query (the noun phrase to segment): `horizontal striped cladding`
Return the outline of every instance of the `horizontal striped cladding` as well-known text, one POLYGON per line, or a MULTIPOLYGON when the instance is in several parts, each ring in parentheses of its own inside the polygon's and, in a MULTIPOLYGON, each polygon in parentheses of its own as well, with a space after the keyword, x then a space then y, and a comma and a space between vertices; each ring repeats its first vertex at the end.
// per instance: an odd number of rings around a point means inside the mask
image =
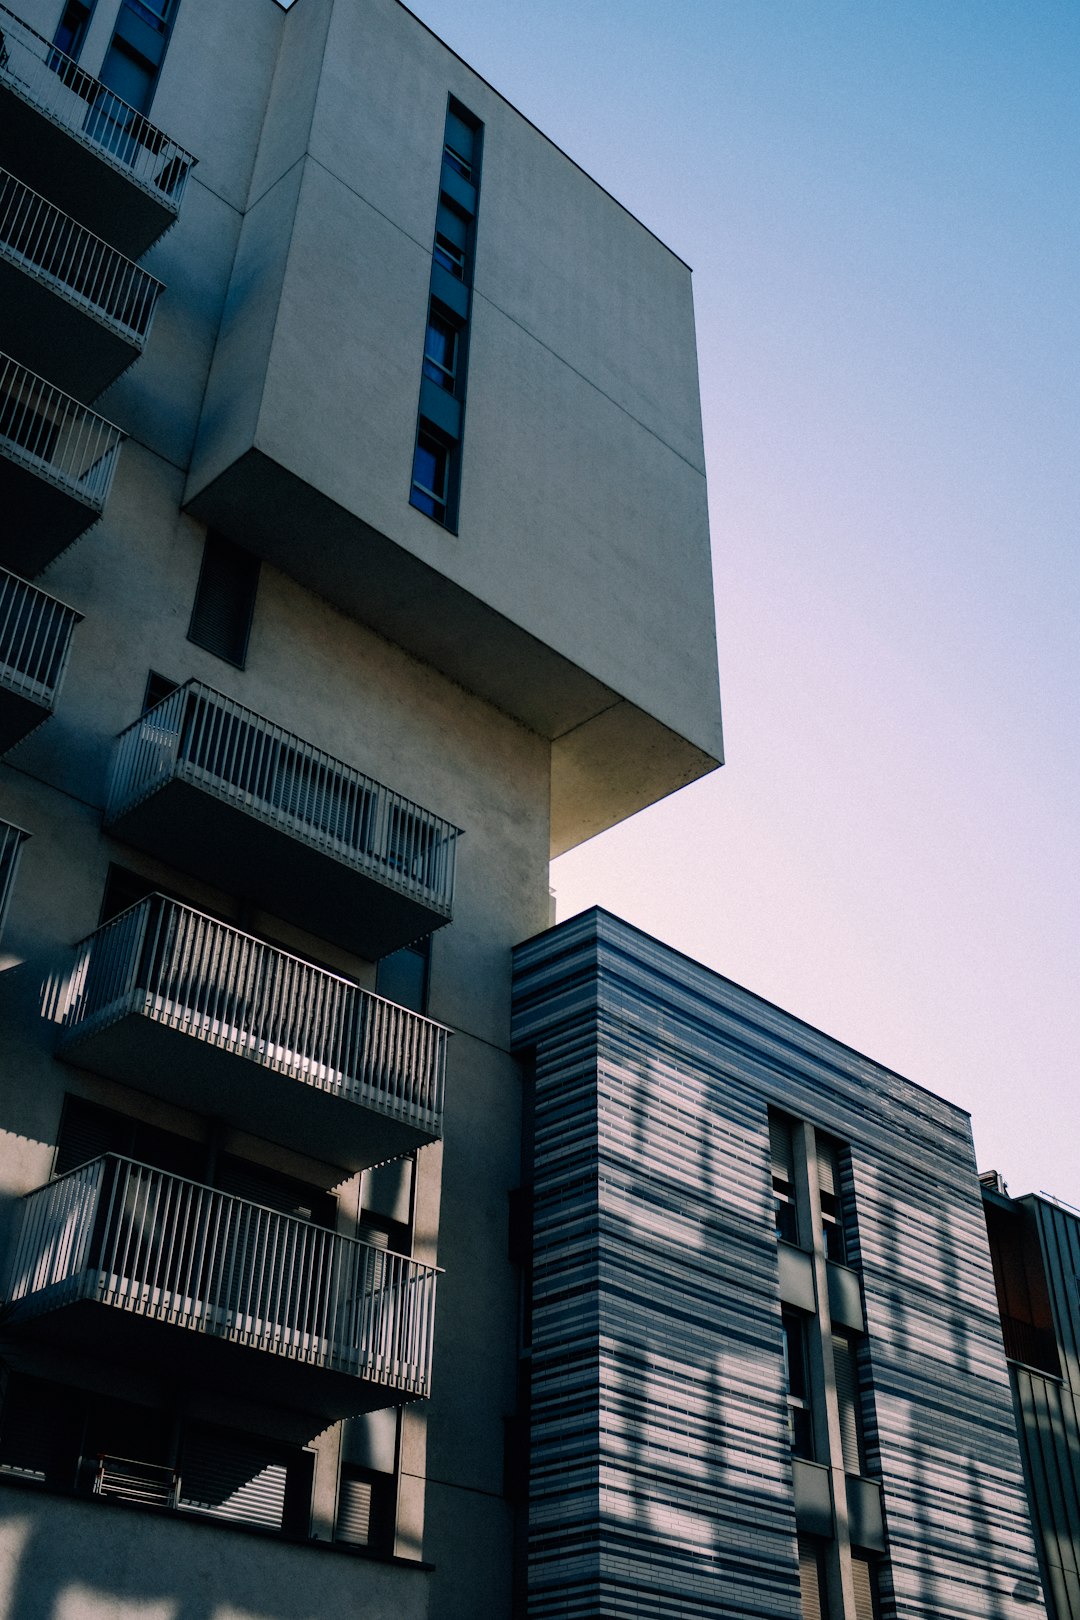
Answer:
POLYGON ((535 1240, 530 1618, 798 1616, 799 1589, 781 1361, 766 1108, 772 1104, 851 1145, 840 1185, 854 1261, 862 1268, 868 1335, 860 1350, 867 1460, 880 1467, 892 1569, 882 1568, 883 1620, 1036 1620, 1042 1609, 966 1114, 604 913, 595 910, 527 943, 515 952, 514 1043, 535 1053, 535 1240))
POLYGON ((1051 1598, 1050 1609, 1056 1620, 1080 1620, 1080 1396, 1066 1384, 1019 1365, 1011 1369, 1025 1467, 1043 1546, 1045 1583, 1051 1598))

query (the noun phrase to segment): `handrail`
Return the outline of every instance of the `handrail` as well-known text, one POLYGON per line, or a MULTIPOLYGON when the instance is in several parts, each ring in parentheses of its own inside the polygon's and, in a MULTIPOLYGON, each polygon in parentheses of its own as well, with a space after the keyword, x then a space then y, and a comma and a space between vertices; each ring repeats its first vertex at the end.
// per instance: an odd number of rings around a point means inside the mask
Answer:
POLYGON ((38 273, 97 317, 138 343, 145 343, 163 283, 4 169, 0 168, 0 255, 38 273))
POLYGON ((68 995, 63 1045, 111 1024, 133 1011, 312 1087, 406 1121, 434 1138, 440 1135, 448 1028, 363 989, 350 981, 163 896, 150 895, 82 940, 68 995))
POLYGON ((0 84, 8 84, 21 96, 82 141, 92 146, 102 157, 177 211, 195 158, 136 110, 0 3, 0 38, 4 47, 0 59, 0 84))
POLYGON ((101 512, 108 498, 119 448, 126 435, 115 425, 6 355, 0 352, 0 450, 101 512))
POLYGON ((15 1320, 86 1299, 306 1364, 373 1380, 415 1397, 429 1394, 437 1269, 125 1157, 109 1154, 89 1162, 25 1196, 10 1272, 8 1315, 15 1320))
POLYGON ((105 815, 107 827, 174 777, 193 783, 319 849, 450 915, 453 899, 457 827, 203 683, 189 679, 118 736, 105 815))
POLYGON ((51 707, 56 701, 66 666, 72 629, 84 616, 31 584, 0 568, 0 685, 51 707))

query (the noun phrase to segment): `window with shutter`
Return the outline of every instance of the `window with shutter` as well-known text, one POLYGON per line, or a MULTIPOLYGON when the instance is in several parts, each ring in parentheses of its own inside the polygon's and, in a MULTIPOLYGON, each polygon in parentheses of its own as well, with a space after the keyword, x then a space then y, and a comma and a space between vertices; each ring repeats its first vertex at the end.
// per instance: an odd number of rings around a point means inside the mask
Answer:
POLYGON ((817 1161, 819 1194, 825 1249, 828 1258, 841 1263, 846 1262, 846 1248, 840 1202, 840 1144, 820 1133, 816 1133, 817 1161))
POLYGON ((877 1620, 878 1613, 876 1571, 870 1561, 858 1555, 852 1555, 852 1572, 855 1602, 855 1610, 856 1620, 877 1620))
POLYGON ((241 668, 245 666, 259 574, 259 559, 221 536, 208 533, 204 547, 203 558, 188 635, 189 639, 227 662, 241 668))
POLYGON ((794 1188, 794 1159, 792 1122, 785 1116, 769 1111, 769 1127, 776 1234, 779 1239, 795 1244, 799 1242, 798 1219, 794 1188))
POLYGON ((181 1468, 180 1506, 186 1510, 237 1522, 280 1530, 284 1520, 289 1459, 285 1452, 260 1439, 192 1424, 186 1433, 181 1468))
POLYGON ((846 1472, 856 1474, 862 1471, 859 1410, 858 1382, 855 1347, 847 1338, 833 1335, 833 1360, 839 1412, 844 1467, 846 1472))
POLYGON ((820 1544, 808 1538, 800 1537, 798 1543, 799 1566, 802 1620, 826 1620, 827 1613, 825 1605, 826 1590, 823 1551, 820 1544))

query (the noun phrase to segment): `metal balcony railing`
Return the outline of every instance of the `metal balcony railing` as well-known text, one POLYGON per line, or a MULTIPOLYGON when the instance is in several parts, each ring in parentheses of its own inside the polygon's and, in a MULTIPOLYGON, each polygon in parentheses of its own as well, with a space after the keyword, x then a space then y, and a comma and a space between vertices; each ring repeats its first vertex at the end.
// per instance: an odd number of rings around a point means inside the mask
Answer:
POLYGON ((314 1088, 404 1121, 433 1140, 440 1136, 448 1029, 335 975, 176 902, 155 894, 128 909, 83 941, 68 997, 64 1045, 101 1029, 134 1012, 314 1088))
POLYGON ((26 831, 0 820, 0 934, 2 934, 7 908, 14 881, 21 845, 28 836, 26 831))
POLYGON ((0 5, 0 83, 9 87, 25 101, 143 187, 178 209, 194 158, 167 135, 4 6, 0 5))
POLYGON ((41 590, 0 568, 0 686, 51 708, 56 701, 66 666, 72 630, 82 619, 82 615, 41 590))
POLYGON ((7 1316, 14 1323, 86 1300, 286 1359, 372 1381, 410 1397, 429 1394, 436 1269, 132 1160, 106 1154, 24 1197, 10 1275, 7 1316))
POLYGON ((122 430, 4 354, 0 353, 0 453, 34 472, 100 513, 108 497, 120 445, 125 437, 122 430))
POLYGON ((140 346, 148 336, 157 300, 164 287, 161 282, 4 169, 0 169, 0 255, 43 279, 140 346))
POLYGON ((200 682, 189 680, 120 734, 115 752, 105 817, 106 827, 172 779, 185 780, 449 917, 452 908, 458 828, 200 682))

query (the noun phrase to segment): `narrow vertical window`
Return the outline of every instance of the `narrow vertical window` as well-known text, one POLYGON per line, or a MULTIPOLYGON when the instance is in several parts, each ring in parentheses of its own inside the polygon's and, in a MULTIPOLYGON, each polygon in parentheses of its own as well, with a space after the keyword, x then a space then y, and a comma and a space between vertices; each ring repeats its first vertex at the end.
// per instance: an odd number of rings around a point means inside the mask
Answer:
POLYGON ((20 829, 4 822, 0 822, 0 934, 2 931, 7 907, 14 881, 20 848, 22 843, 28 835, 20 829))
POLYGON ((803 1459, 814 1460, 813 1429, 810 1398, 805 1320, 794 1312, 785 1311, 782 1316, 784 1363, 789 1423, 789 1434, 793 1455, 803 1459))
POLYGON ((224 660, 240 668, 245 666, 259 574, 259 559, 226 539, 212 533, 207 535, 202 563, 188 635, 189 639, 224 660))
POLYGON ((412 506, 447 529, 456 529, 460 476, 469 334, 483 125, 451 96, 446 116, 433 244, 427 320, 423 353, 417 431, 409 499, 412 506))
POLYGON ((793 1244, 799 1244, 799 1229, 794 1184, 792 1123, 786 1117, 770 1111, 769 1126, 772 1184, 776 1235, 778 1239, 793 1244))
MULTIPOLYGON (((77 60, 85 39, 94 6, 94 0, 68 0, 52 41, 59 52, 72 59, 77 60)), ((55 59, 51 64, 55 70, 61 63, 55 59)))
POLYGON ((820 1133, 816 1133, 819 1195, 825 1251, 828 1259, 841 1263, 846 1263, 847 1252, 840 1200, 840 1144, 820 1133))

